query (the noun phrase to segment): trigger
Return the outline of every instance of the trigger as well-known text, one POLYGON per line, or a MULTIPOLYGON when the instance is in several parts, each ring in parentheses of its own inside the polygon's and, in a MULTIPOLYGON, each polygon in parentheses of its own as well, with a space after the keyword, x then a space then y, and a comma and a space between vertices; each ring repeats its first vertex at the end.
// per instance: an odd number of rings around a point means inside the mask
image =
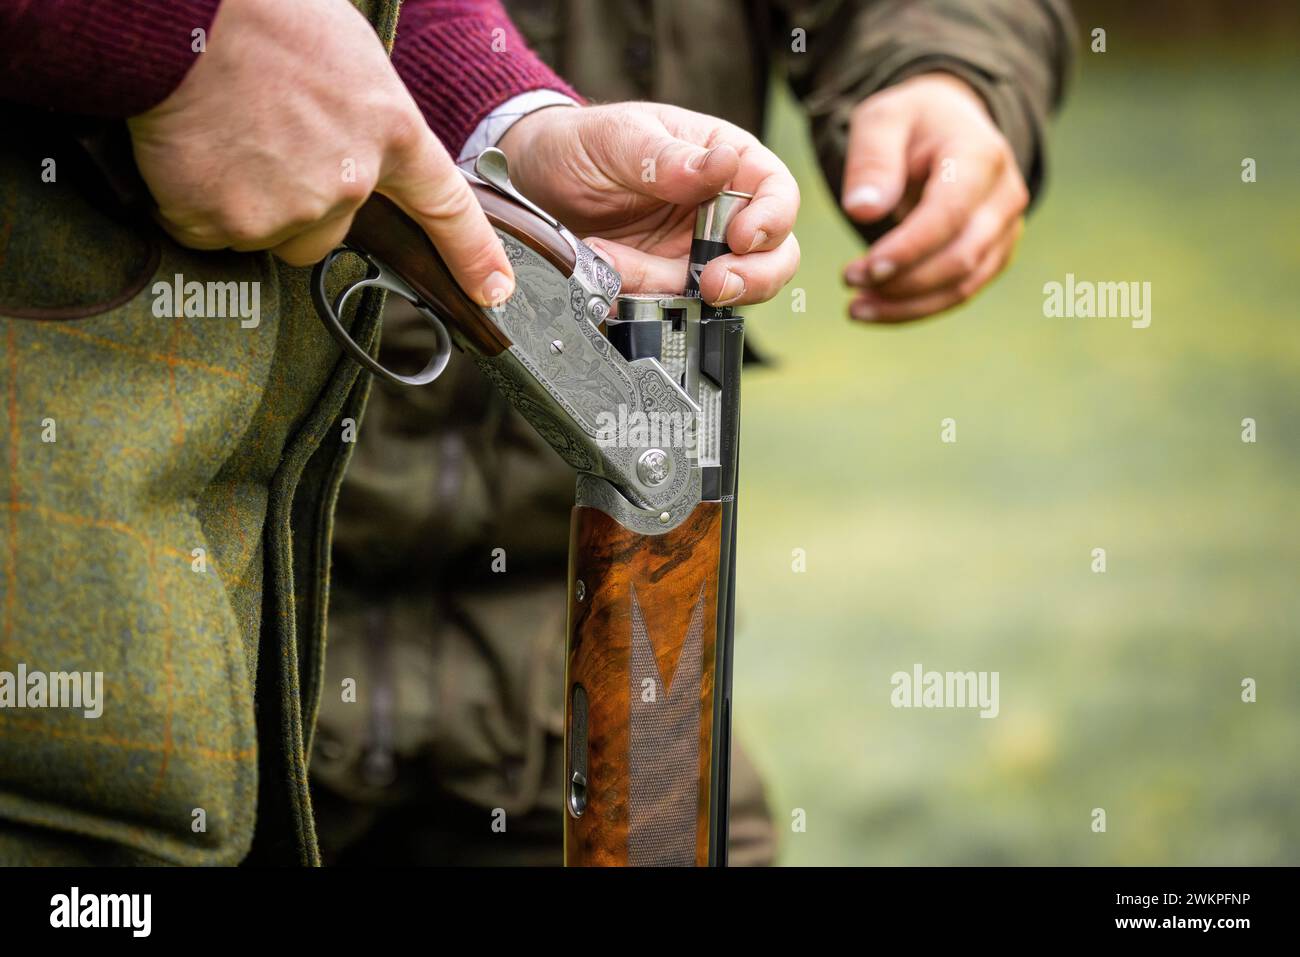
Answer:
POLYGON ((319 316, 329 332, 347 354, 367 370, 386 381, 401 385, 426 385, 434 381, 446 369, 451 353, 451 339, 443 323, 398 276, 369 254, 343 245, 331 253, 314 268, 311 281, 312 298, 319 316), (420 372, 407 376, 386 368, 352 338, 341 319, 349 299, 357 291, 369 287, 377 287, 401 296, 413 305, 433 327, 436 337, 435 352, 420 372), (340 256, 349 252, 359 256, 368 268, 364 276, 346 285, 330 303, 326 289, 326 281, 330 269, 340 256))

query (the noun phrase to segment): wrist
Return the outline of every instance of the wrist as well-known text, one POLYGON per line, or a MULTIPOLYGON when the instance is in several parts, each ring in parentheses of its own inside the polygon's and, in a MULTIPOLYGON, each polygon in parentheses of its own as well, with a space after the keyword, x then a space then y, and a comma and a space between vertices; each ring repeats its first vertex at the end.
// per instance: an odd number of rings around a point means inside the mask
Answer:
POLYGON ((905 89, 920 92, 926 92, 949 97, 955 96, 977 107, 982 113, 991 118, 991 112, 988 104, 978 91, 957 74, 945 71, 936 70, 911 76, 897 83, 894 88, 900 90, 905 89))
POLYGON ((538 162, 544 167, 546 163, 543 155, 547 152, 542 142, 548 135, 552 135, 558 123, 564 123, 568 118, 568 114, 577 104, 548 104, 532 111, 516 120, 497 140, 495 145, 506 155, 512 180, 518 189, 526 195, 532 196, 534 192, 531 171, 538 162))
POLYGON ((537 148, 539 137, 561 117, 557 111, 572 109, 572 105, 555 103, 538 108, 519 118, 504 132, 496 142, 496 146, 504 152, 513 169, 516 162, 521 162, 537 148))

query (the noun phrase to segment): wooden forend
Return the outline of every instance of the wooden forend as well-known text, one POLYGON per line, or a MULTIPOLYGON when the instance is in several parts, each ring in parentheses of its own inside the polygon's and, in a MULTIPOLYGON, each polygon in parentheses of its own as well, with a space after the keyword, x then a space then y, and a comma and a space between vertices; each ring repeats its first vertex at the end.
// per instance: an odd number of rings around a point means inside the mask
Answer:
POLYGON ((573 774, 573 688, 580 683, 587 694, 587 809, 577 818, 566 807, 565 860, 568 865, 707 865, 709 858, 710 773, 714 706, 714 673, 722 512, 719 502, 702 502, 680 526, 663 535, 646 536, 627 530, 605 513, 589 507, 574 507, 571 520, 566 698, 566 797, 573 774))

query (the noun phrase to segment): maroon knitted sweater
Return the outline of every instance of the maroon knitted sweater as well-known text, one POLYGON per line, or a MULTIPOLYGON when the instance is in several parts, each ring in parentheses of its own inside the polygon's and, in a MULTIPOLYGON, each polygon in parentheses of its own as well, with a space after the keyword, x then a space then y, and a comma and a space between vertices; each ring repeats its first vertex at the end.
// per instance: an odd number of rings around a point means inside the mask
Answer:
MULTIPOLYGON (((0 98, 69 113, 127 117, 145 111, 165 99, 179 84, 198 55, 192 49, 192 30, 210 28, 219 0, 0 0, 0 98)), ((551 89, 578 96, 533 55, 496 0, 404 0, 392 61, 433 129, 453 156, 488 112, 511 97, 534 89, 551 89)))

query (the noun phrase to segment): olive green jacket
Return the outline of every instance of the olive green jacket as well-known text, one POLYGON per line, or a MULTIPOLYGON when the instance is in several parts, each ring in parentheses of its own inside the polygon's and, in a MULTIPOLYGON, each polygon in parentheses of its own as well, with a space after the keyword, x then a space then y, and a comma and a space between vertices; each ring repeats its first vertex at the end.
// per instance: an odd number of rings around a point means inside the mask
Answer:
MULTIPOLYGON (((315 318, 304 270, 287 268, 267 254, 201 253, 176 246, 149 222, 118 211, 58 119, 24 130, 20 110, 2 107, 7 144, 0 148, 0 398, 4 440, 0 492, 0 864, 232 864, 245 860, 311 864, 317 859, 305 764, 320 688, 332 503, 350 450, 341 420, 358 416, 367 387, 315 318), (48 707, 34 685, 20 696, 3 696, 22 672, 86 674, 104 690, 98 708, 48 707), (199 310, 167 309, 164 290, 180 282, 243 284, 248 315, 229 317, 223 286, 199 310)), ((360 341, 372 340, 383 301, 370 295, 349 318, 360 341)), ((391 47, 397 2, 359 3, 391 47)))

